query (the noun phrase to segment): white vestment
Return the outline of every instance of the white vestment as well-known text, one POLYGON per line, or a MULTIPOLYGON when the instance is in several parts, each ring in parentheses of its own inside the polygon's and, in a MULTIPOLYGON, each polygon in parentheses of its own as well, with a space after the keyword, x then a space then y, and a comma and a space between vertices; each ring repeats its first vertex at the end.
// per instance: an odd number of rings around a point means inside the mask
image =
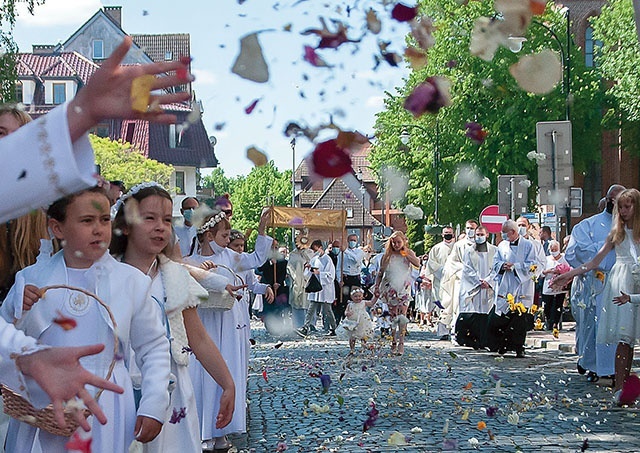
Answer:
POLYGON ((467 249, 463 258, 464 264, 461 276, 460 291, 460 313, 489 313, 494 304, 494 289, 493 289, 495 274, 493 267, 493 260, 497 249, 496 246, 487 243, 487 252, 478 252, 475 247, 467 249), (487 282, 491 287, 486 289, 481 288, 481 280, 487 282))

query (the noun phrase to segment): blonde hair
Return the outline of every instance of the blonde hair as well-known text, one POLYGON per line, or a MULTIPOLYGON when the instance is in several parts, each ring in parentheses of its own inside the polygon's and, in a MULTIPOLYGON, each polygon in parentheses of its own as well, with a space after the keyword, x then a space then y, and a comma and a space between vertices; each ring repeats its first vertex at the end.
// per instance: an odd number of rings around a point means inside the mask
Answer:
POLYGON ((632 221, 632 234, 634 242, 640 242, 640 193, 637 189, 631 188, 623 191, 618 195, 614 206, 612 228, 608 238, 614 245, 618 245, 622 243, 625 237, 625 224, 619 213, 619 206, 622 201, 630 201, 634 208, 634 211, 632 221))
POLYGON ((408 243, 408 239, 404 233, 400 231, 394 231, 388 239, 386 243, 385 248, 384 254, 381 260, 380 267, 380 275, 386 270, 392 254, 396 253, 393 249, 392 243, 392 239, 396 238, 400 238, 403 242, 403 246, 407 247, 408 243))
POLYGON ((10 103, 6 103, 4 104, 0 104, 0 116, 7 114, 12 115, 18 122, 22 126, 32 121, 31 116, 16 104, 10 103))

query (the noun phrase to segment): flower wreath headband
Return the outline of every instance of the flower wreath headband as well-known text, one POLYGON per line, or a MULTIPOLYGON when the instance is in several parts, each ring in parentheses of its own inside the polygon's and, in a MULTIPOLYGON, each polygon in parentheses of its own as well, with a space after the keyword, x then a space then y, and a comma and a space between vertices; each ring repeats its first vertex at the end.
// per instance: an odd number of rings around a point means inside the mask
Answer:
POLYGON ((207 222, 197 229, 197 233, 199 234, 203 234, 218 223, 224 219, 226 219, 226 214, 222 211, 221 211, 211 217, 207 222))
POLYGON ((162 185, 156 182, 150 181, 152 182, 145 182, 134 186, 128 191, 120 197, 119 197, 114 206, 113 212, 117 213, 127 200, 142 190, 147 188, 156 187, 163 190, 168 192, 162 185))

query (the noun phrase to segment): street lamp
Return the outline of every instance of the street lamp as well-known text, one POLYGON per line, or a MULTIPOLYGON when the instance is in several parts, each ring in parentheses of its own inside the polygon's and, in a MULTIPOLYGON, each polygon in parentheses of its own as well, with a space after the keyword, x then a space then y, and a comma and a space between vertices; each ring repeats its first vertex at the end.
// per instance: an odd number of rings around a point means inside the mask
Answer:
MULTIPOLYGON (((435 186, 434 209, 434 220, 436 225, 439 225, 439 197, 440 159, 441 159, 439 147, 439 120, 436 115, 435 132, 436 130, 435 139, 434 159, 435 177, 435 186)), ((406 124, 402 126, 404 128, 400 136, 400 140, 404 145, 408 144, 411 136, 407 129, 410 128, 417 128, 427 135, 431 132, 424 127, 416 124, 406 124)))
MULTIPOLYGON (((571 62, 570 57, 571 41, 570 18, 570 11, 568 7, 564 7, 562 10, 564 13, 566 25, 566 42, 564 45, 554 30, 540 21, 534 20, 531 23, 546 29, 556 42, 558 46, 561 56, 563 75, 562 91, 565 96, 565 120, 569 121, 570 115, 570 76, 571 62)), ((523 43, 528 40, 523 37, 508 37, 508 47, 512 52, 517 53, 521 51, 523 43)))
POLYGON ((366 189, 364 186, 364 180, 363 175, 362 168, 359 168, 357 174, 357 178, 360 182, 360 186, 359 190, 361 194, 362 200, 362 229, 361 238, 364 242, 365 230, 365 195, 366 189))

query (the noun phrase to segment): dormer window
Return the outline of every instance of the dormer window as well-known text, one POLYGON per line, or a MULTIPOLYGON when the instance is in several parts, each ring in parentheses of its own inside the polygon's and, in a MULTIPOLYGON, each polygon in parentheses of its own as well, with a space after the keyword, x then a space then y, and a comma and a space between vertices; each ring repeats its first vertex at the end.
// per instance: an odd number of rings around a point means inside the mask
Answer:
POLYGON ((171 61, 173 59, 173 55, 171 51, 166 51, 164 57, 165 61, 171 61))
POLYGON ((53 90, 53 104, 57 104, 56 105, 64 103, 66 100, 66 87, 65 83, 54 83, 52 84, 53 90))
POLYGON ((103 59, 105 58, 104 53, 104 44, 103 40, 94 40, 93 43, 93 59, 103 59))

